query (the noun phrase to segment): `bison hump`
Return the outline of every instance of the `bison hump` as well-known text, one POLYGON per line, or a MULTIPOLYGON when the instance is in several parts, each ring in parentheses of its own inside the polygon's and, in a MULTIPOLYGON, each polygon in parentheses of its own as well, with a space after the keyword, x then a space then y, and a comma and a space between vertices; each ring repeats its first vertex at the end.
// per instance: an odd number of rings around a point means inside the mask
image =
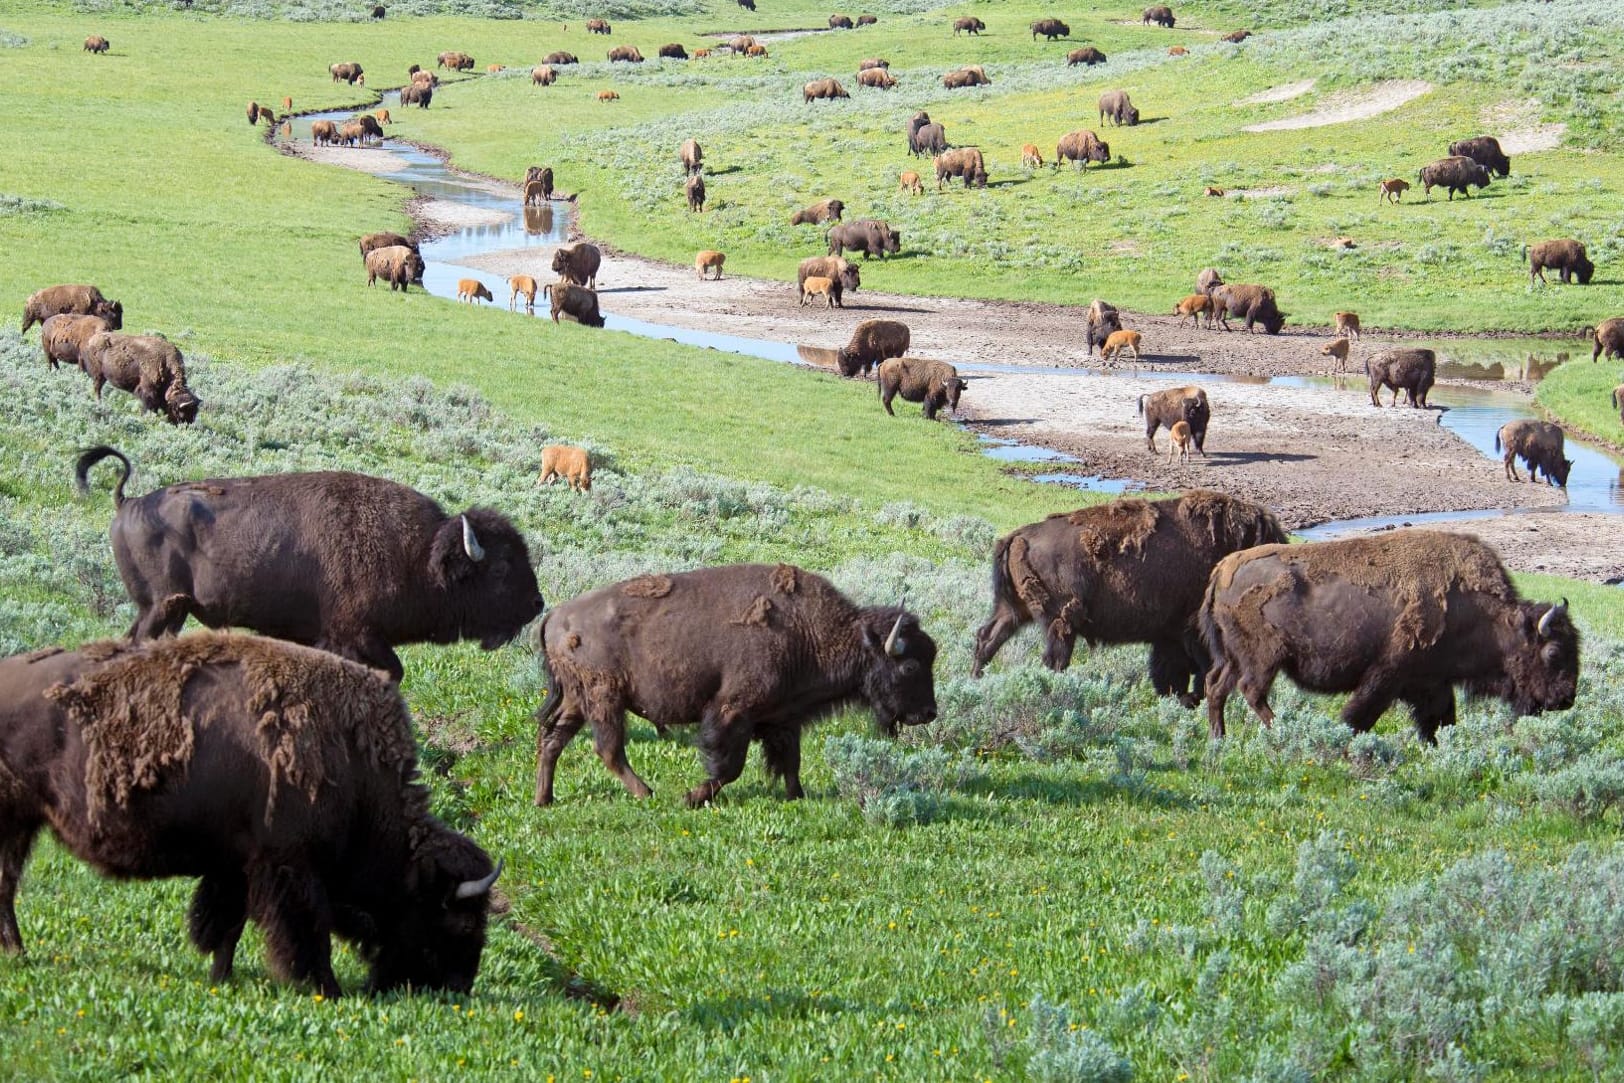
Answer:
POLYGON ((669 595, 673 588, 673 582, 670 576, 655 574, 636 577, 626 582, 622 587, 622 594, 628 597, 641 598, 663 598, 669 595))
POLYGON ((793 595, 799 589, 800 579, 800 569, 796 566, 785 564, 779 564, 774 568, 771 578, 774 590, 785 595, 793 595))
POLYGON ((1124 499, 1099 507, 1084 509, 1072 513, 1070 521, 1079 527, 1078 542, 1081 549, 1096 561, 1107 561, 1116 555, 1140 552, 1157 527, 1159 512, 1153 503, 1135 499, 1124 499))

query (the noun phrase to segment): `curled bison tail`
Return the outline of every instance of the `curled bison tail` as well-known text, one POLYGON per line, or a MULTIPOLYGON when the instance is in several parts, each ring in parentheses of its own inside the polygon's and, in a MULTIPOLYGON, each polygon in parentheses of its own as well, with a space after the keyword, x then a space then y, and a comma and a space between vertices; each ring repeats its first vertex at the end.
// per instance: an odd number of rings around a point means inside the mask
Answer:
POLYGON ((122 465, 122 472, 115 488, 114 494, 115 508, 121 507, 126 499, 124 489, 132 471, 131 463, 125 455, 110 446, 103 445, 83 450, 76 463, 75 476, 78 492, 85 493, 89 492, 88 471, 97 463, 106 458, 116 458, 122 465))

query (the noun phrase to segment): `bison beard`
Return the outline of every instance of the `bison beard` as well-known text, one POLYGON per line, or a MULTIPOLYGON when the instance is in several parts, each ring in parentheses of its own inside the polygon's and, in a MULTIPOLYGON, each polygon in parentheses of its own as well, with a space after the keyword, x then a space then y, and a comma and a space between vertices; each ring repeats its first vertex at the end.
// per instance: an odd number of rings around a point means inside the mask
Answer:
POLYGON ((23 950, 13 904, 26 857, 40 829, 48 825, 67 850, 108 876, 123 878, 200 877, 189 918, 193 944, 213 957, 212 980, 229 977, 238 939, 248 919, 261 927, 272 972, 333 997, 342 993, 331 968, 331 935, 354 942, 371 968, 369 989, 380 992, 405 986, 470 992, 483 950, 489 895, 497 874, 484 850, 428 815, 428 792, 415 778, 415 747, 409 715, 397 692, 371 670, 320 652, 256 637, 208 633, 150 644, 95 643, 78 652, 46 651, 0 660, 0 828, 0 950, 23 950))

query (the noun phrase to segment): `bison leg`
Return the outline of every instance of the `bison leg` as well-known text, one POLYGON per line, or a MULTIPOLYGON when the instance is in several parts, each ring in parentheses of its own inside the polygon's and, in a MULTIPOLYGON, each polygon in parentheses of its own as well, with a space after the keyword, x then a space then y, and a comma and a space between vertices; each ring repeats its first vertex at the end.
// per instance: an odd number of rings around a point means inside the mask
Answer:
POLYGON ((1146 432, 1147 446, 1152 454, 1157 454, 1157 449, 1154 440, 1155 434, 1160 426, 1160 420, 1147 415, 1147 425, 1146 432))
POLYGON ((241 870, 233 869, 205 875, 199 882, 190 905, 188 921, 190 940, 200 953, 213 955, 209 981, 216 983, 225 981, 232 976, 235 951, 246 922, 248 898, 248 883, 241 870))
POLYGON ((1521 479, 1516 471, 1514 454, 1509 454, 1504 458, 1503 463, 1508 480, 1514 481, 1520 481, 1521 479))
POLYGON ((801 799, 804 795, 800 775, 801 751, 801 732, 798 726, 785 725, 773 729, 761 736, 763 754, 769 776, 783 778, 786 799, 793 800, 801 799))
POLYGON ((1369 732, 1397 697, 1391 679, 1384 673, 1377 671, 1367 673, 1346 704, 1341 714, 1342 722, 1356 733, 1369 732))
POLYGON ((1418 736, 1425 743, 1435 745, 1437 732, 1441 727, 1452 725, 1456 722, 1456 706, 1453 688, 1447 683, 1409 693, 1402 698, 1410 708, 1418 736))
POLYGON ((1208 671, 1204 689, 1208 701, 1209 737, 1213 739, 1225 737, 1224 712, 1229 695, 1233 692, 1236 684, 1235 668, 1226 661, 1208 671))
POLYGON ((629 763, 625 750, 626 728, 624 711, 616 705, 609 706, 594 704, 591 710, 591 718, 595 751, 608 769, 616 776, 633 796, 643 798, 651 796, 653 791, 636 773, 629 763))
POLYGON ((977 631, 972 676, 977 678, 981 676, 986 665, 1009 639, 1027 622, 1023 615, 1001 600, 996 606, 992 618, 977 631))
POLYGON ((38 821, 29 823, 8 817, 4 822, 5 837, 0 840, 0 952, 19 955, 24 949, 15 911, 15 901, 24 868, 41 825, 38 821))
POLYGON ((1275 715, 1267 701, 1267 697, 1273 683, 1276 673, 1275 669, 1269 668, 1260 679, 1253 679, 1248 675, 1242 675, 1238 683, 1239 691, 1266 728, 1272 725, 1275 715))
POLYGON ((313 985, 326 997, 337 998, 342 992, 331 967, 331 918, 324 889, 312 870, 301 864, 283 864, 271 858, 252 870, 249 879, 249 911, 264 934, 267 957, 274 972, 292 982, 313 985))
POLYGON ((1194 708, 1200 701, 1200 672, 1195 659, 1191 657, 1183 643, 1176 640, 1158 640, 1152 642, 1149 658, 1149 675, 1154 691, 1159 695, 1176 697, 1187 708, 1194 708), (1190 690, 1193 682, 1196 691, 1190 690))
POLYGON ((697 808, 713 800, 725 786, 739 778, 745 765, 750 737, 750 725, 738 710, 721 712, 712 706, 707 712, 701 728, 700 743, 703 758, 710 775, 709 779, 686 794, 686 803, 691 808, 697 808))

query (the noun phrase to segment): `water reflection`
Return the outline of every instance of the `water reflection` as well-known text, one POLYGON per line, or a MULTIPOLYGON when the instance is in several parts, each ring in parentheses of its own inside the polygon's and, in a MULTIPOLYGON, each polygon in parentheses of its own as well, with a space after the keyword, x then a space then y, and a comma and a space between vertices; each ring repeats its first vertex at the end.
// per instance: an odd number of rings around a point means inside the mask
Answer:
POLYGON ((523 207, 523 218, 525 231, 532 235, 553 235, 555 228, 554 210, 550 205, 535 205, 523 207))

